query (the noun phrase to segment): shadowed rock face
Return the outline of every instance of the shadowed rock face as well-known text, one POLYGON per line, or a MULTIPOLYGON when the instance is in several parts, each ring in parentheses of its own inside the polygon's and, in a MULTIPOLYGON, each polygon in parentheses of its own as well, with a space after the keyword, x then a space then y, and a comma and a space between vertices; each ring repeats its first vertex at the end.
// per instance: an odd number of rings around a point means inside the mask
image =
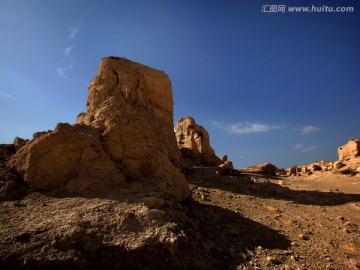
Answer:
POLYGON ((171 83, 167 75, 162 72, 123 58, 109 57, 102 59, 98 73, 90 83, 87 104, 87 112, 79 114, 76 125, 61 124, 53 131, 38 133, 34 139, 26 143, 7 164, 16 170, 32 188, 48 191, 55 190, 64 190, 68 192, 75 193, 85 190, 97 190, 103 188, 118 186, 128 180, 135 180, 150 179, 164 191, 179 200, 186 198, 190 193, 185 177, 180 173, 181 157, 173 130, 173 104, 171 83))

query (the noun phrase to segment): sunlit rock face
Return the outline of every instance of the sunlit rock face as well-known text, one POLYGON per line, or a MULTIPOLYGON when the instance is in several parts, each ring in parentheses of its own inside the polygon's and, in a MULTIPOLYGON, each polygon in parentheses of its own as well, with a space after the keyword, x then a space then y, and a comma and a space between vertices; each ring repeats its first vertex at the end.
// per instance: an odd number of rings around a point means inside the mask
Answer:
POLYGON ((186 117, 179 119, 176 125, 176 134, 177 142, 182 154, 182 156, 187 163, 195 165, 199 165, 214 166, 223 163, 221 159, 215 155, 215 152, 211 146, 210 143, 209 135, 205 128, 197 124, 192 117, 186 117))
POLYGON ((360 156, 360 140, 358 139, 350 139, 345 145, 341 146, 338 148, 338 152, 339 160, 342 161, 351 160, 349 159, 355 158, 360 156))
POLYGON ((161 187, 161 191, 179 200, 186 198, 190 193, 185 177, 180 172, 179 168, 182 161, 173 130, 173 103, 171 83, 168 77, 165 73, 123 58, 113 57, 102 58, 98 73, 90 83, 87 104, 87 112, 78 114, 76 125, 59 124, 55 130, 37 134, 35 138, 24 145, 9 162, 8 166, 17 170, 29 185, 40 190, 53 190, 58 189, 74 193, 87 189, 94 190, 116 186, 128 181, 153 181, 155 186, 161 187))

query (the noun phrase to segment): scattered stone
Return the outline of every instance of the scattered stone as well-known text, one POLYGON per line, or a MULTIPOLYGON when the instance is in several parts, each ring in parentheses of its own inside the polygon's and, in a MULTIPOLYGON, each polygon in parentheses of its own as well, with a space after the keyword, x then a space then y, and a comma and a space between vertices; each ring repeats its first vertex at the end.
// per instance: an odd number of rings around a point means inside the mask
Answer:
POLYGON ((310 240, 310 239, 308 234, 299 234, 298 238, 299 236, 299 239, 304 240, 310 240))
POLYGON ((281 264, 281 262, 279 258, 270 256, 267 256, 266 258, 266 262, 267 261, 269 265, 277 265, 281 264))

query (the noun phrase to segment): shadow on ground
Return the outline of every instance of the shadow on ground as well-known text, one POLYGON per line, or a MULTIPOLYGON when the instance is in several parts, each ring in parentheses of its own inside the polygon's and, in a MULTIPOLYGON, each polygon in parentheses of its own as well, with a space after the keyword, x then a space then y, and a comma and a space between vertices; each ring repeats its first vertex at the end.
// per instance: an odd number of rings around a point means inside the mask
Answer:
POLYGON ((285 250, 290 247, 291 241, 277 231, 245 217, 228 209, 212 205, 204 204, 191 199, 185 202, 189 210, 188 215, 196 224, 201 235, 201 241, 206 252, 213 260, 219 262, 215 266, 224 269, 236 269, 236 266, 242 263, 246 260, 246 253, 253 250, 258 246, 268 249, 274 249, 285 250))
MULTIPOLYGON (((329 192, 302 190, 293 190, 286 186, 284 186, 270 182, 265 181, 256 183, 250 180, 249 176, 242 176, 234 178, 216 175, 212 172, 202 172, 193 171, 186 176, 189 183, 204 187, 219 189, 239 194, 247 195, 269 199, 284 200, 291 201, 298 204, 328 206, 340 205, 352 202, 360 202, 360 194, 350 194, 339 192, 329 192)), ((271 178, 266 176, 268 179, 279 180, 281 179, 276 177, 271 178)))

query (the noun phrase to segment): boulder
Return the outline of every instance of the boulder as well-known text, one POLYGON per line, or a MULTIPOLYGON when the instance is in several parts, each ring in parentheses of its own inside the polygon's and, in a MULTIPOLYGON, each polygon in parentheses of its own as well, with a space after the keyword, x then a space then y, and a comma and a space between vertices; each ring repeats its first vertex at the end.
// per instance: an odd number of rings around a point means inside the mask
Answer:
POLYGON ((76 125, 64 124, 59 124, 54 131, 39 132, 34 135, 34 139, 21 147, 8 163, 9 167, 15 169, 31 187, 40 190, 76 193, 86 190, 94 191, 116 187, 126 182, 137 181, 151 181, 153 185, 163 187, 162 193, 166 193, 177 200, 181 200, 190 196, 190 190, 184 176, 179 169, 182 163, 181 157, 173 130, 173 104, 171 82, 165 73, 123 58, 113 57, 102 58, 98 73, 90 83, 87 104, 87 112, 78 114, 76 125))
POLYGON ((347 166, 341 161, 338 161, 334 162, 334 163, 333 167, 334 165, 334 169, 339 169, 345 166, 347 166))
POLYGON ((291 176, 292 175, 296 175, 298 171, 297 168, 298 170, 298 166, 292 166, 292 167, 286 170, 287 171, 287 175, 291 176))
POLYGON ((270 163, 261 163, 263 164, 258 164, 242 169, 240 169, 240 172, 245 173, 249 173, 262 174, 275 176, 278 170, 278 168, 274 165, 270 163))
POLYGON ((320 171, 322 171, 322 167, 318 164, 314 163, 312 164, 311 164, 308 166, 307 166, 311 172, 320 171))
POLYGON ((69 124, 61 123, 57 125, 55 130, 42 135, 38 136, 20 149, 8 163, 8 166, 15 168, 18 173, 23 177, 26 183, 36 190, 47 191, 51 191, 57 189, 62 192, 67 191, 71 193, 77 193, 87 190, 100 190, 108 185, 113 186, 126 182, 124 177, 101 145, 100 138, 100 134, 97 130, 90 127, 84 127, 77 125, 73 126, 69 124))
POLYGON ((213 166, 219 165, 228 160, 226 156, 222 160, 216 156, 214 151, 210 144, 210 140, 209 135, 205 128, 197 124, 192 117, 185 117, 177 121, 176 127, 176 132, 177 144, 181 151, 182 157, 192 165, 196 165, 213 166))

